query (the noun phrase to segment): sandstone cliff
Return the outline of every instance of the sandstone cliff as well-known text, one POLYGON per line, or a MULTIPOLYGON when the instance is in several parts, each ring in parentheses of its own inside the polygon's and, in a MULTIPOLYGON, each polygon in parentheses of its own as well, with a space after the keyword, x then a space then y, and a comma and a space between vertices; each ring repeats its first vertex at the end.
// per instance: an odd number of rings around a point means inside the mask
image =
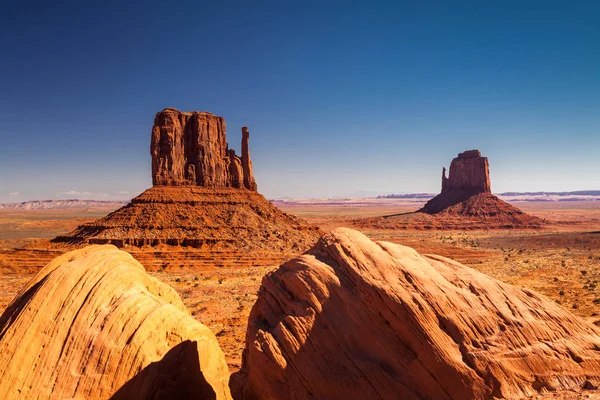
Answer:
POLYGON ((151 398, 204 399, 230 399, 227 366, 215 336, 206 327, 191 316, 174 290, 146 274, 143 267, 130 255, 111 246, 93 246, 67 253, 55 259, 39 272, 7 309, 0 320, 0 399, 147 399, 151 398))
POLYGON ((249 148, 249 131, 245 126, 242 130, 242 158, 238 157, 233 150, 228 149, 226 134, 226 125, 224 119, 205 112, 181 112, 175 109, 167 108, 156 115, 152 131, 150 152, 152 159, 152 176, 154 185, 195 185, 210 188, 220 188, 225 187, 244 188, 255 191, 256 185, 252 172, 249 148))
POLYGON ((449 177, 445 176, 445 168, 443 168, 442 177, 442 193, 457 190, 468 192, 472 194, 487 192, 491 192, 491 186, 489 172, 489 165, 487 157, 482 157, 479 150, 469 150, 459 154, 456 158, 453 159, 450 166, 449 177))
POLYGON ((405 246, 384 242, 373 242, 359 232, 341 228, 324 236, 311 251, 286 263, 263 279, 257 302, 251 311, 241 372, 231 377, 234 397, 241 399, 482 399, 500 398, 513 399, 527 398, 545 391, 577 390, 596 387, 600 381, 600 331, 538 293, 503 283, 456 262, 439 256, 424 256, 405 246))

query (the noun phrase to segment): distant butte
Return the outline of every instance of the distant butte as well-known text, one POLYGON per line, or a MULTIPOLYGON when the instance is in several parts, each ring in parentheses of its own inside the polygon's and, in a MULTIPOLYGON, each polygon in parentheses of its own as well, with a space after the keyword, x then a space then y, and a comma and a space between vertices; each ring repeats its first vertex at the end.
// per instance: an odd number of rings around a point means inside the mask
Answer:
POLYGON ((491 186, 489 172, 489 165, 487 157, 482 157, 479 150, 469 150, 459 154, 452 161, 450 166, 449 177, 446 177, 446 168, 442 168, 442 189, 440 194, 428 202, 420 211, 432 214, 440 212, 448 207, 464 201, 473 196, 484 193, 491 193, 491 186))
POLYGON ((491 185, 489 171, 489 163, 487 157, 482 157, 479 150, 469 150, 459 154, 452 160, 448 178, 445 174, 446 170, 442 169, 442 190, 440 194, 427 202, 420 212, 431 214, 439 214, 479 219, 501 227, 505 226, 518 227, 539 227, 542 221, 535 217, 526 214, 514 206, 510 205, 491 193, 491 185))
POLYGON ((442 168, 442 176, 441 193, 430 200, 417 212, 370 218, 366 218, 355 221, 356 225, 360 227, 376 227, 384 229, 481 229, 514 228, 539 228, 544 224, 541 219, 524 213, 516 207, 500 199, 491 193, 491 185, 488 158, 482 156, 480 151, 475 149, 462 152, 451 162, 448 176, 446 176, 446 168, 442 168))

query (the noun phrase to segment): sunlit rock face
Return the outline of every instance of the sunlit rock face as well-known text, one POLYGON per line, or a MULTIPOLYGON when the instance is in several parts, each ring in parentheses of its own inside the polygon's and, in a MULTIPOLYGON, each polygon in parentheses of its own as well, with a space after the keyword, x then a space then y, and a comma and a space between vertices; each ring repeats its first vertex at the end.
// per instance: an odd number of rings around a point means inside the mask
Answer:
POLYGON ((150 151, 152 159, 152 171, 153 185, 194 185, 209 188, 221 188, 225 187, 244 188, 255 191, 257 187, 253 176, 249 150, 249 132, 247 127, 242 127, 242 157, 237 156, 233 150, 229 149, 226 136, 226 124, 223 118, 206 112, 181 112, 175 109, 167 108, 157 114, 153 125, 150 151))
POLYGON ((63 254, 52 261, 38 273, 7 309, 0 319, 0 399, 7 399, 213 399, 230 399, 228 386, 229 374, 223 354, 213 333, 190 315, 175 290, 147 274, 141 264, 129 254, 110 245, 88 247, 63 254))
POLYGON ((263 279, 257 301, 250 315, 241 371, 232 376, 231 385, 235 399, 454 399, 528 398, 545 391, 578 390, 597 386, 600 381, 600 331, 538 293, 506 284, 444 257, 419 254, 411 248, 386 242, 374 242, 358 232, 343 227, 323 236, 312 250, 286 263, 263 279))

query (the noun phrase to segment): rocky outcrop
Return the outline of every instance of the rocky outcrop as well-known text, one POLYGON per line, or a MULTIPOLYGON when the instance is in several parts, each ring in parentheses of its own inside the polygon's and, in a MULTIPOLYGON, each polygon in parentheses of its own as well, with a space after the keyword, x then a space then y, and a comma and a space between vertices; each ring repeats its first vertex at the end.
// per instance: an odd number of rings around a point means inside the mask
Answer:
POLYGON ((54 238, 53 243, 66 243, 70 245, 112 244, 118 247, 179 246, 197 249, 221 257, 248 261, 257 259, 251 252, 269 252, 263 259, 271 265, 272 255, 276 255, 279 263, 312 247, 322 232, 299 218, 281 211, 259 194, 253 174, 249 148, 249 132, 247 127, 242 128, 241 158, 227 147, 224 120, 209 113, 180 111, 168 108, 158 113, 154 122, 151 141, 153 187, 133 199, 130 203, 99 220, 80 226, 70 233, 54 238))
POLYGON ((253 176, 252 165, 249 152, 249 132, 247 127, 242 127, 242 140, 241 144, 242 152, 242 158, 241 158, 243 170, 243 183, 245 188, 256 191, 257 190, 257 186, 253 176))
MULTIPOLYGON (((485 222, 484 228, 539 228, 544 224, 542 220, 524 213, 517 208, 505 202, 491 193, 491 188, 488 159, 481 156, 480 150, 469 150, 459 154, 451 163, 449 176, 446 178, 446 168, 442 169, 442 188, 441 193, 426 203, 419 211, 429 214, 435 214, 447 219, 453 217, 466 218, 474 221, 485 222)), ((456 226, 455 221, 445 221, 442 226, 456 226)))
POLYGON ((153 185, 193 185, 211 188, 220 188, 225 187, 244 188, 255 191, 256 185, 252 172, 249 148, 249 132, 245 126, 242 131, 242 158, 238 157, 233 150, 228 149, 226 134, 226 125, 224 119, 207 112, 181 112, 172 108, 167 108, 156 115, 152 129, 151 148, 153 185), (242 175, 240 178, 238 166, 242 165, 242 175))
POLYGON ((442 177, 442 193, 458 190, 468 192, 472 194, 487 192, 491 192, 491 186, 489 172, 489 166, 487 157, 482 157, 479 150, 469 150, 459 154, 456 158, 453 159, 450 166, 449 177, 445 176, 445 168, 443 168, 442 177))
POLYGON ((491 193, 491 188, 488 159, 481 156, 480 150, 469 150, 459 154, 459 155, 451 161, 449 177, 446 177, 446 169, 442 168, 442 189, 440 194, 429 201, 425 205, 420 211, 432 214, 438 213, 448 207, 466 200, 472 196, 482 193, 491 193))
POLYGON ((456 399, 526 398, 547 391, 577 390, 597 387, 600 382, 600 331, 540 294, 503 283, 456 262, 439 256, 424 256, 405 246, 384 242, 373 242, 359 232, 341 228, 324 236, 311 251, 286 263, 263 279, 257 302, 251 311, 241 371, 231 377, 234 397, 242 399, 456 399))
POLYGON ((156 399, 160 398, 195 399, 230 399, 228 384, 229 372, 216 338, 206 327, 191 316, 174 290, 146 274, 143 267, 129 254, 107 245, 89 247, 67 253, 55 259, 39 272, 7 309, 0 319, 0 399, 156 399))

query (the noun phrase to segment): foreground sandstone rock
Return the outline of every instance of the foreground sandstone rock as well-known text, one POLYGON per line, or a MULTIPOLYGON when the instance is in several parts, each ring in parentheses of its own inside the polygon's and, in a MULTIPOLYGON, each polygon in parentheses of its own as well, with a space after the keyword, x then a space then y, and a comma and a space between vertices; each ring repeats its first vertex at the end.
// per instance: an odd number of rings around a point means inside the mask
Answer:
POLYGON ((288 262, 264 278, 257 302, 250 315, 242 370, 231 378, 234 397, 244 399, 456 399, 526 398, 547 391, 584 390, 598 386, 600 382, 600 331, 538 293, 503 283, 456 262, 439 256, 423 256, 410 248, 386 242, 373 242, 359 232, 342 227, 324 236, 311 251, 288 262))
POLYGON ((0 319, 0 399, 105 399, 109 398, 122 399, 229 399, 227 366, 216 339, 208 328, 191 317, 179 297, 173 289, 146 274, 143 267, 130 255, 111 246, 93 246, 67 253, 55 259, 42 269, 7 309, 0 319))

